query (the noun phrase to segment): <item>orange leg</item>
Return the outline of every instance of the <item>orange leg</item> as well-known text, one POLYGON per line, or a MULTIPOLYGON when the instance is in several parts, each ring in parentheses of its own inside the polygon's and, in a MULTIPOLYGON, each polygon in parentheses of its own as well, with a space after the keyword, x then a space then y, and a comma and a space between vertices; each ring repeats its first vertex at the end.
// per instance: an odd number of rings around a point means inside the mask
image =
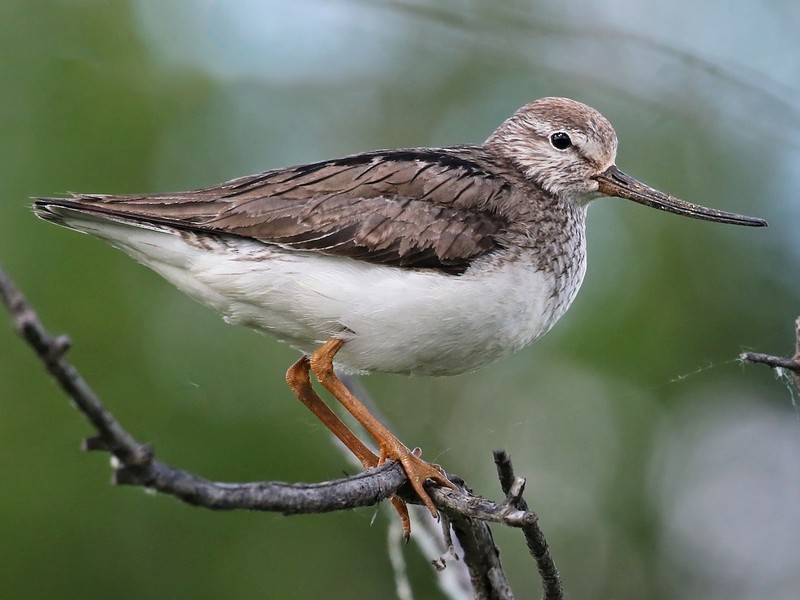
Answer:
MULTIPOLYGON (((286 378, 288 384, 296 396, 358 459, 366 469, 378 466, 380 460, 339 418, 322 400, 314 391, 311 385, 309 377, 310 360, 305 356, 299 360, 287 371, 286 378)), ((403 500, 395 496, 390 499, 393 506, 400 516, 405 536, 407 540, 410 533, 410 520, 406 504, 403 500)))
POLYGON ((379 459, 347 426, 322 400, 311 387, 309 372, 310 363, 308 357, 304 356, 287 371, 286 378, 288 384, 298 399, 311 410, 314 415, 354 454, 366 469, 378 466, 379 459))
POLYGON ((428 463, 419 458, 419 450, 411 451, 396 438, 387 428, 371 415, 364 405, 353 395, 335 374, 333 366, 333 358, 344 343, 343 339, 330 339, 310 356, 310 367, 321 383, 361 424, 376 441, 380 449, 379 464, 389 459, 396 460, 402 464, 411 485, 419 497, 435 518, 438 516, 438 511, 423 486, 424 482, 429 479, 440 485, 455 489, 454 485, 449 481, 440 467, 428 463))

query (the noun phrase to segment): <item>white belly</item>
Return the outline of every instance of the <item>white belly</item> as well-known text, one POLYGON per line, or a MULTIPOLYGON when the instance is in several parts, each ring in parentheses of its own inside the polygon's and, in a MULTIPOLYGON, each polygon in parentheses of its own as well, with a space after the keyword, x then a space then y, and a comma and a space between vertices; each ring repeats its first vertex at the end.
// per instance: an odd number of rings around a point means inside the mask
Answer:
POLYGON ((552 298, 555 282, 552 273, 536 270, 526 258, 502 264, 475 265, 459 277, 432 271, 390 268, 348 259, 288 250, 238 238, 202 238, 131 227, 117 223, 72 223, 73 227, 104 238, 153 269, 190 296, 220 312, 228 322, 266 331, 308 354, 333 336, 348 340, 337 355, 337 364, 347 370, 436 375, 446 375, 466 372, 513 353, 548 331, 572 301, 552 298))

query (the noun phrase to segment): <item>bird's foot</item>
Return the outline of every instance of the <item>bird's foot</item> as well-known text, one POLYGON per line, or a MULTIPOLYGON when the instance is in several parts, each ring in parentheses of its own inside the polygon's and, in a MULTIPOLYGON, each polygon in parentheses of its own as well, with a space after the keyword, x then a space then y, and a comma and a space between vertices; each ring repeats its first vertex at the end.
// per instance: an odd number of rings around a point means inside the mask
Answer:
POLYGON ((396 460, 402 465, 410 484, 419 498, 431 513, 433 517, 438 519, 438 511, 423 484, 429 480, 439 485, 453 489, 458 489, 448 478, 442 468, 438 465, 429 463, 421 459, 421 449, 417 448, 410 450, 395 438, 381 441, 379 465, 388 460, 396 460))

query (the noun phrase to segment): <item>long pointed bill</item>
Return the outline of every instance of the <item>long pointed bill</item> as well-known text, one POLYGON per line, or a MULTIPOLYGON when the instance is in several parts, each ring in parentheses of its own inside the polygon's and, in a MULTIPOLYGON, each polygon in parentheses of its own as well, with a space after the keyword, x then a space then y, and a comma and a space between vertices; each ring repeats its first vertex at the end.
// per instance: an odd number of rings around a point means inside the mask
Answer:
POLYGON ((739 225, 757 227, 767 226, 767 222, 761 219, 709 208, 689 203, 656 190, 625 174, 614 165, 593 178, 599 183, 599 192, 604 195, 628 199, 646 206, 685 216, 703 220, 739 225))

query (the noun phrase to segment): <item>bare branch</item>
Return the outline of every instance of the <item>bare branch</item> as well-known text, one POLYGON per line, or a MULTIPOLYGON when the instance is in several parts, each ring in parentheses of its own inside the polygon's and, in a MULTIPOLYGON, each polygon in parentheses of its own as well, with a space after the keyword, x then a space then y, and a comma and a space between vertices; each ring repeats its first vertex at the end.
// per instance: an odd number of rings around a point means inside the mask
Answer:
MULTIPOLYGON (((122 427, 64 355, 70 345, 68 338, 53 336, 44 328, 33 309, 3 270, 0 268, 0 298, 9 310, 16 330, 36 352, 50 375, 58 382, 96 431, 96 435, 83 440, 83 450, 109 452, 115 457, 113 483, 120 485, 138 485, 172 495, 189 504, 215 510, 231 510, 238 509, 279 512, 284 514, 319 513, 373 505, 396 494, 409 502, 418 502, 410 488, 401 465, 391 462, 345 479, 313 484, 291 484, 279 482, 229 483, 213 482, 156 460, 153 447, 139 442, 122 427)), ((499 504, 474 495, 459 478, 450 475, 461 487, 457 490, 427 486, 436 506, 442 511, 444 526, 451 525, 461 545, 476 599, 509 599, 513 596, 499 559, 499 552, 493 541, 488 523, 492 522, 523 529, 527 539, 538 528, 536 515, 528 510, 521 496, 524 483, 522 479, 510 486, 505 503, 499 504)), ((542 567, 540 555, 550 561, 546 542, 542 536, 538 547, 544 546, 545 553, 532 550, 543 577, 549 577, 543 584, 546 591, 557 585, 558 595, 544 595, 547 599, 563 597, 554 566, 542 567)), ((514 473, 506 456, 507 467, 503 473, 514 473)))

